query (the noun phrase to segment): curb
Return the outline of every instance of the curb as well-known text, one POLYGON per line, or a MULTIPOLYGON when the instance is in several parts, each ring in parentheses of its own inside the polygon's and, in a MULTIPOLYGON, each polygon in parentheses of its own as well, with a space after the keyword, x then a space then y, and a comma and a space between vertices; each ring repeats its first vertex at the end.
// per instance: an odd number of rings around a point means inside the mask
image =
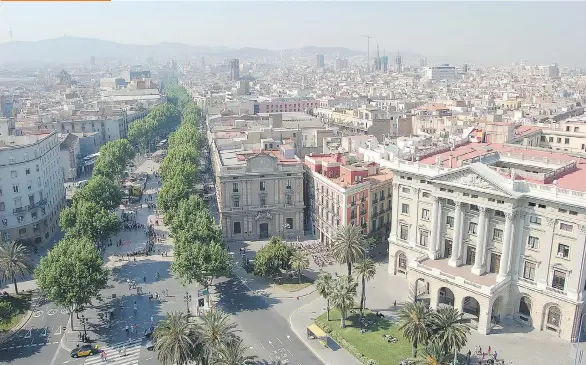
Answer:
POLYGON ((60 347, 66 351, 70 353, 73 349, 67 347, 64 343, 66 341, 64 341, 67 337, 67 333, 69 333, 71 331, 69 330, 70 326, 71 318, 69 318, 65 326, 66 326, 66 331, 64 332, 60 341, 60 347))
POLYGON ((325 365, 329 365, 329 363, 322 358, 314 349, 311 345, 307 343, 307 340, 300 335, 294 330, 292 320, 293 315, 294 315, 299 311, 304 308, 310 305, 317 300, 321 299, 318 297, 312 301, 302 306, 295 309, 290 315, 288 319, 289 325, 291 329, 299 339, 305 346, 305 347, 309 348, 312 353, 325 365))
POLYGON ((40 297, 36 299, 34 303, 32 303, 30 308, 26 313, 19 323, 13 327, 4 335, 2 339, 0 339, 0 345, 1 345, 7 342, 26 325, 32 316, 34 312, 34 310, 37 306, 38 301, 40 297))

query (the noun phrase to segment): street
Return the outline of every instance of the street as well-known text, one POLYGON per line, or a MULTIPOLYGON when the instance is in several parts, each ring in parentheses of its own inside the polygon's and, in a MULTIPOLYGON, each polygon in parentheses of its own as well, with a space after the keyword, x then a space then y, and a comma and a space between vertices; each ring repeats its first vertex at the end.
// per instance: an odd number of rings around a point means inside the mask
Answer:
MULTIPOLYGON (((52 365, 68 364, 93 365, 102 361, 99 355, 76 359, 70 357, 70 351, 81 343, 80 337, 83 332, 107 354, 108 363, 119 365, 159 365, 155 352, 146 350, 144 331, 164 318, 168 312, 189 310, 193 313, 197 313, 197 291, 201 288, 194 284, 184 288, 171 274, 172 252, 172 240, 167 237, 168 232, 166 227, 159 225, 154 228, 163 239, 155 243, 154 252, 148 256, 125 259, 119 257, 144 245, 146 237, 142 229, 122 230, 112 238, 112 242, 124 241, 124 245, 113 245, 105 250, 104 263, 111 271, 108 287, 102 291, 100 297, 73 319, 74 331, 62 329, 67 326, 69 317, 67 311, 41 299, 30 320, 14 337, 0 346, 0 361, 21 365, 47 364, 52 365), (149 299, 149 294, 158 295, 159 299, 149 299), (163 256, 158 252, 169 252, 169 257, 163 256), (136 283, 136 288, 129 285, 129 281, 136 283), (125 348, 127 356, 122 356, 125 348)), ((304 346, 290 329, 286 318, 271 308, 271 299, 254 294, 237 277, 219 280, 211 295, 217 300, 216 306, 225 310, 238 325, 238 332, 257 359, 259 364, 294 365, 320 364, 319 360, 304 346)), ((144 203, 128 208, 136 211, 136 221, 146 225, 159 219, 144 203)), ((150 177, 144 196, 145 201, 151 194, 155 200, 159 188, 158 179, 150 177)), ((158 169, 158 164, 147 158, 135 171, 152 173, 158 169)), ((212 213, 217 217, 217 210, 212 200, 212 213)), ((207 175, 205 181, 214 182, 207 175)))

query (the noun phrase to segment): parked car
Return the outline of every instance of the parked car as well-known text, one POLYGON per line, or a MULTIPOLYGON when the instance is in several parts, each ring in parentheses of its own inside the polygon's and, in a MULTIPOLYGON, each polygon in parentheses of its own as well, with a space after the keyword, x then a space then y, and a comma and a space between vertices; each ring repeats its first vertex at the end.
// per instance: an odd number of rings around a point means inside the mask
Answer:
POLYGON ((85 344, 85 345, 76 348, 72 350, 70 354, 72 358, 84 357, 96 354, 99 352, 98 347, 98 345, 85 344))

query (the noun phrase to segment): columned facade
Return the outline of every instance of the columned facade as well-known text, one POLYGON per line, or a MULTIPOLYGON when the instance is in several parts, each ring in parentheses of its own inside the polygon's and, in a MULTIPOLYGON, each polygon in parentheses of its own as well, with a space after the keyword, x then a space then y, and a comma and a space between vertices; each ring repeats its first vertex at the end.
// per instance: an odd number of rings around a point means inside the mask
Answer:
POLYGON ((567 196, 543 193, 544 189, 530 190, 534 187, 521 182, 513 182, 484 164, 475 163, 455 169, 447 169, 415 163, 402 163, 393 168, 393 204, 392 229, 389 238, 389 273, 406 276, 410 284, 426 290, 418 290, 417 299, 428 301, 431 307, 452 306, 461 311, 468 325, 481 333, 488 334, 495 328, 520 325, 572 341, 576 339, 579 331, 586 283, 586 224, 586 192, 581 199, 572 198, 583 193, 574 192, 567 196))

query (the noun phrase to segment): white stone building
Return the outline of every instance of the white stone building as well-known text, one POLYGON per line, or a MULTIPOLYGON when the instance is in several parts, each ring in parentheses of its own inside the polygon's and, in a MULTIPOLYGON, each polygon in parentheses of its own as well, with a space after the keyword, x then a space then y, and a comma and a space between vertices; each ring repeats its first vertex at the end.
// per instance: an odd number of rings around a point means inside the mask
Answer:
POLYGON ((586 288, 586 193, 582 183, 586 178, 586 165, 576 157, 505 145, 499 150, 466 146, 415 162, 396 161, 389 167, 393 172, 393 186, 392 227, 389 239, 389 273, 407 276, 417 300, 426 300, 435 308, 442 305, 453 306, 462 311, 472 327, 487 335, 493 328, 511 325, 513 321, 537 330, 550 332, 568 341, 577 340, 584 307, 584 296, 586 288))

